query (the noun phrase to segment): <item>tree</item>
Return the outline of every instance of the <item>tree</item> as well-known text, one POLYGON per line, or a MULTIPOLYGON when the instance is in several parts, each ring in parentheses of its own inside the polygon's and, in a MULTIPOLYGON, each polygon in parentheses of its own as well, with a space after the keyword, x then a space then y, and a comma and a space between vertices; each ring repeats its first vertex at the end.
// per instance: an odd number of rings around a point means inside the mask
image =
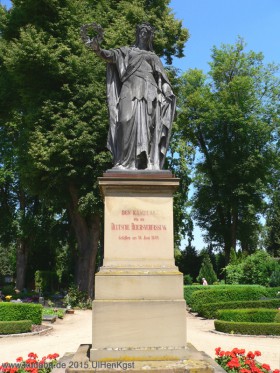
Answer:
POLYGON ((275 257, 280 257, 280 192, 279 188, 275 188, 272 197, 271 202, 267 211, 266 218, 266 228, 265 247, 269 254, 275 257))
POLYGON ((201 283, 203 278, 204 278, 207 280, 208 284, 212 284, 217 281, 217 276, 213 268, 209 255, 206 253, 205 252, 203 259, 202 264, 197 277, 197 281, 201 283))
MULTIPOLYGON (((180 133, 178 130, 178 125, 175 120, 173 124, 172 133, 169 152, 168 152, 166 161, 167 169, 170 169, 177 178, 179 178, 180 182, 179 186, 174 195, 174 235, 175 249, 179 249, 182 239, 187 237, 190 242, 193 238, 193 223, 189 213, 190 206, 190 202, 188 198, 189 187, 191 183, 191 169, 194 157, 194 147, 190 144, 180 137, 180 133)), ((179 69, 169 68, 170 81, 175 95, 178 97, 180 93, 180 80, 179 73, 180 75, 179 69)))
MULTIPOLYGON (((80 290, 85 291, 92 297, 94 285, 94 271, 99 239, 103 208, 97 180, 107 168, 111 167, 111 157, 106 148, 107 129, 108 125, 105 88, 105 64, 101 61, 82 44, 79 33, 80 27, 83 23, 96 22, 102 24, 105 31, 104 48, 133 44, 135 25, 145 20, 151 22, 158 31, 155 40, 155 49, 158 54, 165 57, 170 64, 173 56, 181 57, 184 43, 188 35, 181 22, 176 20, 168 6, 170 0, 142 1, 114 0, 103 1, 91 0, 14 0, 12 9, 8 12, 1 6, 0 32, 2 40, 1 56, 3 60, 4 80, 10 84, 13 99, 5 110, 5 127, 14 128, 19 138, 17 152, 20 180, 30 193, 52 203, 58 213, 66 209, 76 236, 78 252, 76 270, 76 282, 80 290)), ((3 101, 0 106, 4 107, 3 101)))
POLYGON ((200 256, 198 254, 194 246, 193 247, 190 243, 186 246, 185 250, 182 251, 181 256, 177 259, 176 263, 178 266, 180 271, 185 275, 190 275, 193 281, 198 276, 199 270, 201 266, 202 260, 200 256))
POLYGON ((270 177, 275 159, 273 136, 279 123, 279 80, 275 75, 278 67, 272 64, 265 66, 262 53, 246 52, 243 39, 238 39, 235 45, 222 45, 221 48, 213 47, 211 67, 208 77, 198 70, 190 70, 182 76, 182 88, 179 103, 180 111, 178 120, 181 136, 187 141, 191 141, 197 149, 197 157, 195 183, 196 190, 193 199, 193 215, 201 228, 206 232, 205 239, 215 247, 224 249, 226 264, 229 260, 231 248, 236 249, 238 242, 244 251, 251 252, 256 249, 260 230, 259 214, 263 213, 265 208, 264 195, 267 191, 270 177))
POLYGON ((227 283, 232 284, 257 284, 267 286, 270 284, 272 275, 279 272, 279 264, 266 252, 262 250, 259 250, 254 253, 244 258, 238 263, 229 264, 225 269, 226 271, 226 275, 227 283))

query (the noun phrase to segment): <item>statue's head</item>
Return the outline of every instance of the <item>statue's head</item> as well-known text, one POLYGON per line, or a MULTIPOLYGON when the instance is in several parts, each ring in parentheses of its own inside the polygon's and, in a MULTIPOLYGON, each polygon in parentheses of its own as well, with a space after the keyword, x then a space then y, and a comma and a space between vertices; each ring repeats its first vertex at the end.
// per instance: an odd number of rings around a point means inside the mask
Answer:
POLYGON ((145 22, 137 26, 136 33, 136 44, 134 45, 138 46, 141 38, 145 39, 147 45, 147 49, 151 51, 153 51, 153 46, 152 44, 154 36, 155 28, 151 25, 148 23, 145 22))

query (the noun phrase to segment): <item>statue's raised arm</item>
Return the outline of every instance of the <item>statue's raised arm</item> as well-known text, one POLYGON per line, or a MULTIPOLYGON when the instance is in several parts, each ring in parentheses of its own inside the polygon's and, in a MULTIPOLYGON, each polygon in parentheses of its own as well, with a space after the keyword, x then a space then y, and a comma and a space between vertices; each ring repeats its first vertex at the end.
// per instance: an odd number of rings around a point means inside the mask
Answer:
POLYGON ((107 146, 113 155, 114 169, 134 170, 138 169, 159 170, 163 167, 169 143, 176 105, 176 99, 173 93, 170 83, 160 59, 154 52, 152 44, 154 35, 154 29, 148 22, 137 26, 136 41, 133 46, 107 50, 99 48, 104 36, 101 26, 94 24, 81 26, 81 35, 84 42, 89 47, 98 55, 108 62, 107 67, 107 94, 110 123, 107 146), (97 36, 91 38, 87 35, 90 29, 96 30, 97 36))
POLYGON ((95 23, 90 23, 92 24, 86 24, 81 26, 80 33, 82 39, 85 44, 85 45, 89 47, 95 51, 97 51, 100 49, 100 45, 103 40, 104 36, 104 34, 103 30, 101 26, 95 23), (90 32, 95 32, 96 36, 91 37, 89 36, 90 32))

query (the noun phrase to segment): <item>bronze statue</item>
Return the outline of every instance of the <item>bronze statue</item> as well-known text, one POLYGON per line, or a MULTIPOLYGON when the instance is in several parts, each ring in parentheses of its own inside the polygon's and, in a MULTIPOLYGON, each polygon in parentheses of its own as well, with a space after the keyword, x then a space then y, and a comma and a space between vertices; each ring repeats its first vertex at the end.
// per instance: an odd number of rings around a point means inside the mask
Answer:
POLYGON ((152 43, 154 35, 154 29, 148 22, 137 26, 135 46, 106 50, 100 48, 100 44, 103 38, 102 28, 95 24, 82 26, 82 37, 85 43, 89 47, 99 56, 107 62, 107 94, 110 125, 107 146, 113 155, 114 169, 122 169, 133 170, 137 169, 158 170, 162 169, 169 143, 176 104, 176 99, 172 91, 171 86, 160 59, 153 51, 152 43), (90 26, 97 30, 98 36, 91 39, 87 36, 87 31, 90 26))

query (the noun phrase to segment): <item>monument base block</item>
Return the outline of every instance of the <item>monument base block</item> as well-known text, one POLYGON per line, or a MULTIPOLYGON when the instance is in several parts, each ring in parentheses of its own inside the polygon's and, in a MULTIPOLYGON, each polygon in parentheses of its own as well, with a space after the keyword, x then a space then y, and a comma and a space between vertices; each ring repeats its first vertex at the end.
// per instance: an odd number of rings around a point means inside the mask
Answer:
MULTIPOLYGON (((216 362, 203 352, 197 351, 189 342, 184 349, 184 359, 180 359, 176 361, 172 360, 162 360, 159 358, 154 360, 140 361, 132 361, 128 358, 124 360, 118 359, 114 361, 90 361, 89 356, 92 345, 81 345, 75 354, 69 354, 61 359, 67 364, 66 373, 86 373, 101 372, 112 373, 118 371, 124 371, 130 373, 139 373, 147 370, 152 372, 165 373, 216 373, 226 373, 216 362)), ((52 373, 64 373, 66 370, 56 369, 56 367, 52 373)), ((139 355, 143 357, 143 352, 139 355)))

